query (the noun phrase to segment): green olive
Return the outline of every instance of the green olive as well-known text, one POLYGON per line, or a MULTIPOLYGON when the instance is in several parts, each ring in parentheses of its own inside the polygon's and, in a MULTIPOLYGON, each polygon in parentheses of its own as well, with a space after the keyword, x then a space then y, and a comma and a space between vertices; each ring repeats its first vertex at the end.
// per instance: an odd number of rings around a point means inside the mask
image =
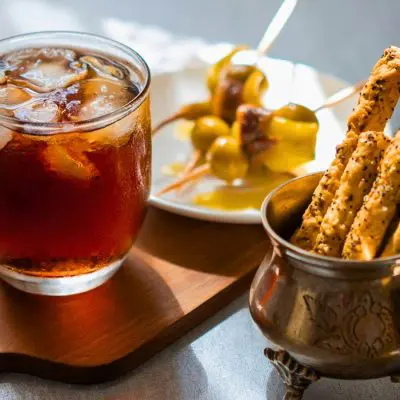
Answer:
POLYGON ((217 138, 221 136, 228 136, 230 133, 230 128, 228 124, 224 121, 216 116, 209 115, 197 119, 192 129, 191 134, 191 140, 194 148, 202 152, 206 152, 217 138))
POLYGON ((308 108, 298 104, 290 103, 285 106, 279 109, 274 111, 274 115, 290 120, 299 122, 303 122, 318 123, 318 120, 314 112, 308 108))
POLYGON ((210 165, 212 173, 218 178, 227 181, 229 183, 237 179, 243 179, 247 174, 249 166, 248 160, 241 151, 239 142, 232 137, 228 136, 229 137, 220 137, 215 140, 207 154, 206 158, 210 165))

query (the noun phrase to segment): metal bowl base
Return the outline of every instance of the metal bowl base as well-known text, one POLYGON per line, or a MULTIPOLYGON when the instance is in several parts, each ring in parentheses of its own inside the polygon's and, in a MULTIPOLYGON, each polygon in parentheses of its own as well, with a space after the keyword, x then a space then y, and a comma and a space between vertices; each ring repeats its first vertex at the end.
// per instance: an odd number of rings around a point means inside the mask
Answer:
MULTIPOLYGON (((285 394, 283 400, 302 400, 305 390, 313 383, 321 378, 321 375, 316 371, 301 364, 286 351, 284 350, 274 350, 270 348, 265 348, 264 354, 277 370, 285 386, 285 394)), ((391 376, 391 381, 394 383, 400 383, 400 374, 391 376)))

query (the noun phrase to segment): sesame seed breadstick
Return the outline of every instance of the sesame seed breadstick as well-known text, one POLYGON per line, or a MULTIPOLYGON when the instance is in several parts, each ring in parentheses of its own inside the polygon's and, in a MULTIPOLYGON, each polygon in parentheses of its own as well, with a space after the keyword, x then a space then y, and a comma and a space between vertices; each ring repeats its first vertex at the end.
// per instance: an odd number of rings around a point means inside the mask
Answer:
POLYGON ((387 121, 391 116, 399 97, 400 67, 400 49, 391 46, 385 51, 383 56, 374 67, 369 78, 360 95, 358 103, 348 121, 348 130, 345 138, 341 144, 337 147, 335 159, 325 173, 315 191, 310 204, 303 216, 303 221, 301 226, 294 234, 291 240, 292 243, 306 250, 311 250, 314 246, 324 216, 336 192, 343 172, 357 144, 360 132, 369 130, 376 131, 383 131, 387 121))
POLYGON ((400 131, 395 137, 385 152, 379 167, 378 175, 369 194, 365 198, 362 206, 355 218, 344 245, 342 254, 345 259, 364 260, 370 260, 374 258, 381 244, 387 229, 396 211, 396 205, 400 191, 400 131))
POLYGON ((356 215, 362 204, 364 196, 369 192, 377 175, 378 166, 384 151, 387 147, 390 141, 382 132, 369 132, 361 133, 356 149, 347 165, 341 178, 340 183, 332 202, 329 207, 322 221, 320 231, 316 239, 316 243, 313 250, 317 254, 328 256, 339 257, 341 253, 344 242, 356 215))
POLYGON ((392 225, 394 226, 394 230, 393 231, 389 237, 388 241, 382 252, 381 257, 387 257, 395 255, 400 253, 400 221, 399 217, 395 217, 394 221, 392 221, 392 225))

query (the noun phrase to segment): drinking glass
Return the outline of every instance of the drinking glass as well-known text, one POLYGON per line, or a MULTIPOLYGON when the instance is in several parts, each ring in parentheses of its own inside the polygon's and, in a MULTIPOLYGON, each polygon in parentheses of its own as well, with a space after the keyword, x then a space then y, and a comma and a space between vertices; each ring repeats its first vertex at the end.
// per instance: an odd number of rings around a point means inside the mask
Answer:
MULTIPOLYGON (((144 219, 151 181, 151 131, 149 94, 150 74, 147 64, 137 52, 115 41, 89 34, 69 32, 45 32, 17 36, 0 41, 0 56, 20 49, 67 48, 83 54, 99 54, 109 61, 108 66, 117 60, 127 75, 136 93, 128 103, 115 107, 103 104, 109 112, 85 119, 56 122, 27 119, 23 120, 0 113, 0 278, 17 288, 27 292, 48 295, 67 295, 79 293, 95 288, 107 280, 118 270, 133 244, 144 219)), ((85 105, 83 100, 73 105, 81 108, 85 105)), ((112 96, 99 99, 106 103, 112 96)))

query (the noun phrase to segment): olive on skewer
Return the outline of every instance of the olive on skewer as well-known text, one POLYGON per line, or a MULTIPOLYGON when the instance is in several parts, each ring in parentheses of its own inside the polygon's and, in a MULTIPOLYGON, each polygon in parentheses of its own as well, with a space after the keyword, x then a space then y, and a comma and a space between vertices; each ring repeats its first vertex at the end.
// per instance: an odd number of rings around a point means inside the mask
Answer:
MULTIPOLYGON (((217 138, 221 136, 228 136, 230 133, 230 127, 225 121, 213 115, 207 115, 196 120, 190 132, 190 139, 194 150, 194 154, 191 161, 187 165, 196 164, 201 157, 206 153, 217 138)), ((187 168, 187 172, 191 170, 191 168, 187 168)))
POLYGON ((221 136, 228 136, 235 131, 237 123, 235 121, 231 127, 223 119, 213 115, 207 115, 196 120, 190 132, 190 137, 194 150, 191 158, 187 164, 182 174, 183 175, 187 174, 195 168, 203 155, 209 150, 215 139, 221 136))
POLYGON ((291 167, 295 167, 314 158, 315 139, 318 127, 316 123, 311 123, 313 129, 309 129, 309 122, 294 122, 275 115, 271 112, 261 108, 248 105, 241 105, 238 110, 238 118, 234 125, 235 132, 229 136, 220 136, 215 139, 204 157, 205 163, 188 172, 175 182, 162 189, 157 195, 165 194, 197 180, 208 174, 212 175, 230 184, 236 180, 241 180, 245 178, 251 168, 264 166, 273 171, 280 172, 286 172, 290 170, 287 166, 289 161, 291 167), (282 120, 284 132, 274 130, 272 135, 281 134, 277 137, 270 135, 270 127, 275 125, 275 119, 282 120), (297 127, 297 133, 300 138, 286 137, 294 123, 297 127), (299 146, 312 149, 307 153, 300 152, 297 157, 299 146), (285 122, 289 127, 285 128, 285 122))
MULTIPOLYGON (((314 154, 317 134, 319 126, 316 119, 311 118, 311 115, 285 115, 285 110, 279 109, 273 112, 269 112, 262 108, 247 105, 243 105, 237 110, 238 136, 241 144, 242 150, 251 161, 253 165, 263 165, 273 172, 288 172, 301 165, 314 159, 314 154), (290 119, 291 116, 296 119, 290 119)), ((305 111, 305 108, 300 111, 305 111)))
MULTIPOLYGON (((278 151, 269 151, 270 156, 267 158, 263 155, 257 158, 251 149, 253 161, 262 158, 266 160, 264 164, 270 169, 276 172, 285 172, 297 167, 301 162, 305 163, 314 155, 315 137, 319 127, 319 122, 316 113, 322 110, 333 106, 339 103, 358 92, 363 87, 365 82, 361 81, 356 84, 340 90, 328 98, 324 103, 312 110, 302 105, 298 104, 290 103, 272 112, 265 110, 261 112, 270 116, 274 116, 271 121, 268 118, 269 144, 273 140, 278 141, 277 148, 284 151, 291 149, 292 157, 281 158, 278 151)), ((248 134, 244 133, 244 145, 258 146, 259 147, 266 137, 265 132, 267 128, 258 129, 258 133, 259 139, 253 137, 257 133, 255 127, 250 124, 250 140, 251 144, 247 144, 246 141, 248 134)), ((200 153, 196 150, 193 157, 184 170, 184 174, 190 172, 198 163, 200 159, 200 153)), ((231 128, 232 135, 238 138, 238 121, 234 121, 231 128)), ((192 139, 197 130, 196 124, 191 133, 192 139)), ((215 135, 216 136, 226 135, 226 129, 215 135)), ((208 128, 208 138, 214 137, 208 128)), ((196 144, 192 141, 195 149, 197 149, 196 144)), ((222 121, 215 117, 215 121, 222 121)), ((202 148, 203 152, 208 149, 202 148)))
POLYGON ((288 21, 294 10, 298 0, 283 0, 281 5, 268 26, 255 50, 242 49, 231 54, 226 68, 222 68, 219 75, 220 79, 217 80, 211 101, 214 113, 231 124, 235 121, 236 113, 237 108, 242 104, 251 104, 257 106, 261 106, 263 93, 268 89, 268 81, 265 75, 257 66, 261 58, 266 55, 288 21))
POLYGON ((324 103, 312 110, 302 105, 291 103, 271 112, 264 109, 251 106, 241 106, 237 113, 237 120, 232 126, 233 135, 240 138, 244 152, 251 158, 253 163, 261 163, 273 172, 285 172, 292 171, 301 165, 313 160, 317 134, 319 129, 319 121, 316 114, 322 110, 334 106, 360 91, 366 82, 362 81, 340 90, 328 98, 324 103), (275 143, 271 147, 271 142, 275 143))
POLYGON ((172 122, 181 119, 194 120, 203 116, 211 113, 231 124, 235 121, 236 108, 242 104, 252 104, 257 106, 261 105, 264 92, 268 89, 268 81, 265 75, 257 66, 258 62, 270 49, 291 16, 297 4, 297 0, 284 0, 268 26, 255 50, 251 50, 244 46, 238 46, 212 66, 209 70, 207 76, 207 85, 211 97, 205 102, 189 104, 183 107, 177 112, 158 124, 153 130, 153 135, 163 127, 172 122))
POLYGON ((223 119, 231 125, 235 120, 237 108, 242 104, 252 104, 258 106, 262 105, 262 97, 264 93, 268 88, 268 82, 266 77, 263 72, 252 66, 248 66, 232 65, 224 72, 219 81, 211 98, 211 105, 213 114, 223 119))
POLYGON ((208 107, 210 107, 213 114, 223 119, 230 124, 234 122, 237 107, 241 104, 261 105, 261 97, 268 87, 268 81, 264 74, 257 66, 260 59, 267 54, 294 11, 298 0, 284 0, 268 26, 255 50, 251 50, 244 46, 238 46, 212 66, 209 70, 207 76, 207 86, 211 96, 206 102, 189 104, 183 107, 179 111, 158 124, 153 130, 153 134, 168 124, 179 119, 194 120, 209 113, 208 107), (201 111, 204 107, 208 110, 198 116, 197 111, 201 111))
POLYGON ((246 157, 241 150, 239 142, 232 136, 221 136, 216 139, 210 148, 206 155, 206 163, 198 167, 175 182, 167 186, 157 193, 158 196, 179 188, 186 184, 197 180, 210 173, 220 179, 230 183, 238 179, 242 179, 246 177, 249 167, 249 163, 246 157))
POLYGON ((363 81, 359 83, 336 93, 314 111, 304 106, 295 104, 289 104, 275 111, 269 111, 263 108, 249 105, 240 106, 237 113, 237 120, 233 123, 229 140, 225 136, 227 125, 221 124, 221 120, 216 119, 215 127, 224 125, 225 129, 220 129, 218 134, 212 133, 201 124, 191 133, 200 136, 204 133, 204 143, 203 152, 210 148, 205 158, 207 163, 193 171, 194 164, 183 177, 173 184, 166 187, 159 193, 165 193, 201 177, 210 172, 219 178, 229 182, 243 178, 241 173, 233 173, 244 169, 231 167, 239 160, 247 159, 249 165, 263 165, 273 172, 287 172, 314 159, 314 152, 319 123, 315 113, 325 108, 330 107, 358 92, 363 85, 363 81), (229 160, 230 165, 228 174, 216 160, 225 160, 229 160), (228 152, 228 148, 241 150, 242 157, 231 157, 235 152, 228 152), (212 154, 215 142, 216 155, 212 154), (212 138, 217 138, 211 146, 212 138), (203 131, 198 129, 203 126, 203 131))
POLYGON ((293 103, 288 103, 288 104, 274 111, 275 116, 283 118, 287 120, 296 121, 307 122, 314 123, 312 122, 318 123, 318 119, 315 112, 308 108, 302 105, 293 103))
POLYGON ((210 172, 216 177, 229 183, 231 183, 236 180, 245 178, 249 169, 249 162, 247 158, 241 150, 240 144, 236 139, 231 136, 217 138, 212 145, 206 155, 206 160, 210 167, 210 172))
POLYGON ((194 149, 203 152, 207 152, 213 143, 218 137, 223 136, 229 136, 230 132, 230 127, 226 122, 219 118, 213 115, 207 115, 196 120, 192 129, 190 137, 194 149))
POLYGON ((207 115, 196 120, 190 132, 190 138, 194 151, 191 158, 184 169, 181 175, 186 175, 195 168, 201 159, 209 149, 216 139, 221 136, 228 136, 230 133, 230 127, 225 121, 213 115, 207 115))
POLYGON ((338 91, 331 96, 325 101, 314 109, 312 110, 309 108, 299 104, 294 103, 290 103, 273 112, 277 115, 293 121, 299 121, 318 122, 317 113, 324 109, 330 108, 342 102, 352 96, 358 93, 364 86, 366 82, 365 80, 362 80, 353 85, 347 87, 338 91))
POLYGON ((257 105, 261 105, 262 101, 262 97, 268 86, 268 82, 263 72, 254 66, 231 65, 230 61, 233 56, 244 47, 237 47, 230 53, 211 67, 208 74, 207 83, 210 93, 210 97, 207 101, 188 104, 184 105, 175 113, 159 123, 153 130, 153 135, 168 124, 181 119, 193 121, 206 115, 214 115, 223 119, 228 123, 234 122, 237 107, 243 103, 247 103, 257 105))
POLYGON ((275 139, 276 143, 273 148, 266 150, 261 156, 263 164, 269 169, 275 172, 281 172, 294 171, 300 166, 314 160, 314 152, 316 143, 316 139, 319 128, 319 121, 317 117, 317 113, 338 104, 361 90, 366 81, 362 81, 340 90, 328 98, 324 103, 312 110, 302 105, 291 103, 277 110, 273 111, 273 117, 270 122, 268 128, 268 135, 269 139, 275 139))

